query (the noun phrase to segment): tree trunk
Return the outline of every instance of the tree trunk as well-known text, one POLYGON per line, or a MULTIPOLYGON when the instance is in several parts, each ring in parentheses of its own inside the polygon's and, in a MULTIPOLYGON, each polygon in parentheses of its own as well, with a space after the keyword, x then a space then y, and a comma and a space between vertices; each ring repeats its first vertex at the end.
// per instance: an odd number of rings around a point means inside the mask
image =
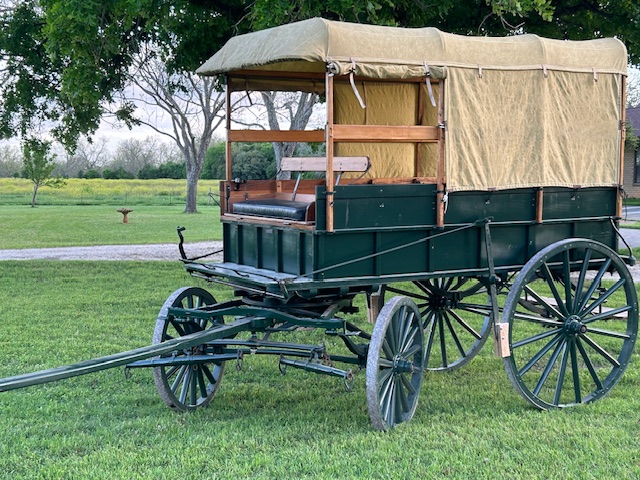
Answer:
POLYGON ((197 195, 198 183, 199 175, 194 175, 192 171, 187 171, 187 183, 186 200, 185 213, 197 213, 197 195))
POLYGON ((34 182, 33 189, 33 191, 31 203, 31 207, 34 208, 36 205, 36 201, 37 193, 39 186, 38 184, 34 182))

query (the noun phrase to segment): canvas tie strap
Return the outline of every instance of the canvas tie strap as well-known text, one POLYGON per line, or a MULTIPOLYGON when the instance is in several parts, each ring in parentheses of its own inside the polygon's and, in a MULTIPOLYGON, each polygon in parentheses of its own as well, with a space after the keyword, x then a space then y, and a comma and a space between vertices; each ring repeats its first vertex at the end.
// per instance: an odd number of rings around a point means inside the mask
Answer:
POLYGON ((431 75, 429 65, 425 62, 424 64, 427 88, 430 100, 431 103, 433 107, 436 107, 436 103, 431 83, 431 75))
POLYGON ((352 68, 349 74, 349 80, 352 88, 357 98, 362 109, 366 109, 366 106, 356 87, 354 78, 356 67, 355 61, 352 58, 351 61, 352 68))

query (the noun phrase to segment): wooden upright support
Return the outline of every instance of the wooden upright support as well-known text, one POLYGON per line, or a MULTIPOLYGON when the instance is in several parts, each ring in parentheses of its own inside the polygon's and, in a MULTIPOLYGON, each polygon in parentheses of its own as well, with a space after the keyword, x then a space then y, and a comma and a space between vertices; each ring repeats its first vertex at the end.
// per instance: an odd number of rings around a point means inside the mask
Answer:
POLYGON ((326 74, 326 86, 325 90, 327 109, 327 122, 325 130, 326 152, 327 157, 326 174, 326 228, 328 232, 334 232, 334 213, 333 209, 334 201, 334 171, 333 167, 334 155, 334 111, 333 104, 334 100, 333 91, 334 91, 333 84, 334 76, 328 72, 326 74))

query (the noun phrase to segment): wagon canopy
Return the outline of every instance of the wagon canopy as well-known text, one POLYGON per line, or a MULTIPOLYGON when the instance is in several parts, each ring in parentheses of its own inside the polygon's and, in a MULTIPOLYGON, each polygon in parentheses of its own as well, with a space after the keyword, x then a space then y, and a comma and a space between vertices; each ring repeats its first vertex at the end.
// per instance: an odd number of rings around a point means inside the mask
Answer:
MULTIPOLYGON (((538 186, 593 187, 620 183, 621 122, 623 113, 623 78, 626 74, 627 58, 625 46, 617 38, 582 41, 561 41, 526 35, 497 38, 462 36, 444 33, 434 28, 409 29, 345 23, 316 18, 235 37, 196 71, 204 76, 248 69, 289 72, 323 72, 328 69, 339 76, 351 73, 373 79, 400 79, 424 77, 427 70, 434 78, 446 78, 445 112, 446 126, 445 164, 448 190, 480 190, 538 186)), ((245 78, 242 89, 276 89, 280 85, 262 80, 253 83, 245 78)), ((394 86, 389 84, 389 95, 393 95, 394 86)))

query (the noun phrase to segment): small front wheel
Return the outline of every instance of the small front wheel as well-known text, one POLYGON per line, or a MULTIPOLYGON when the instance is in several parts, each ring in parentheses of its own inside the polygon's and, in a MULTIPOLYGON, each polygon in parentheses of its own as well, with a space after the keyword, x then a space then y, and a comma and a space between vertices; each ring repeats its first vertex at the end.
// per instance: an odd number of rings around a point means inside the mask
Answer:
POLYGON ((377 318, 369 347, 366 366, 366 392, 370 417, 374 427, 378 430, 387 430, 403 422, 409 421, 414 415, 422 382, 423 370, 423 332, 420 312, 414 302, 407 297, 397 296, 385 304, 377 318))
MULTIPOLYGON (((160 396, 167 406, 178 411, 185 411, 208 405, 215 396, 224 372, 224 363, 220 361, 189 363, 186 357, 190 355, 201 353, 202 345, 178 352, 174 358, 187 360, 183 363, 176 362, 175 366, 153 367, 153 374, 155 383, 160 396)), ((208 319, 201 319, 194 317, 176 318, 167 311, 172 307, 188 309, 196 309, 215 304, 216 300, 210 293, 203 289, 195 287, 186 287, 177 290, 165 301, 158 316, 153 337, 153 345, 157 344, 176 338, 202 331, 215 325, 208 319)), ((217 317, 218 324, 223 320, 217 317)))

